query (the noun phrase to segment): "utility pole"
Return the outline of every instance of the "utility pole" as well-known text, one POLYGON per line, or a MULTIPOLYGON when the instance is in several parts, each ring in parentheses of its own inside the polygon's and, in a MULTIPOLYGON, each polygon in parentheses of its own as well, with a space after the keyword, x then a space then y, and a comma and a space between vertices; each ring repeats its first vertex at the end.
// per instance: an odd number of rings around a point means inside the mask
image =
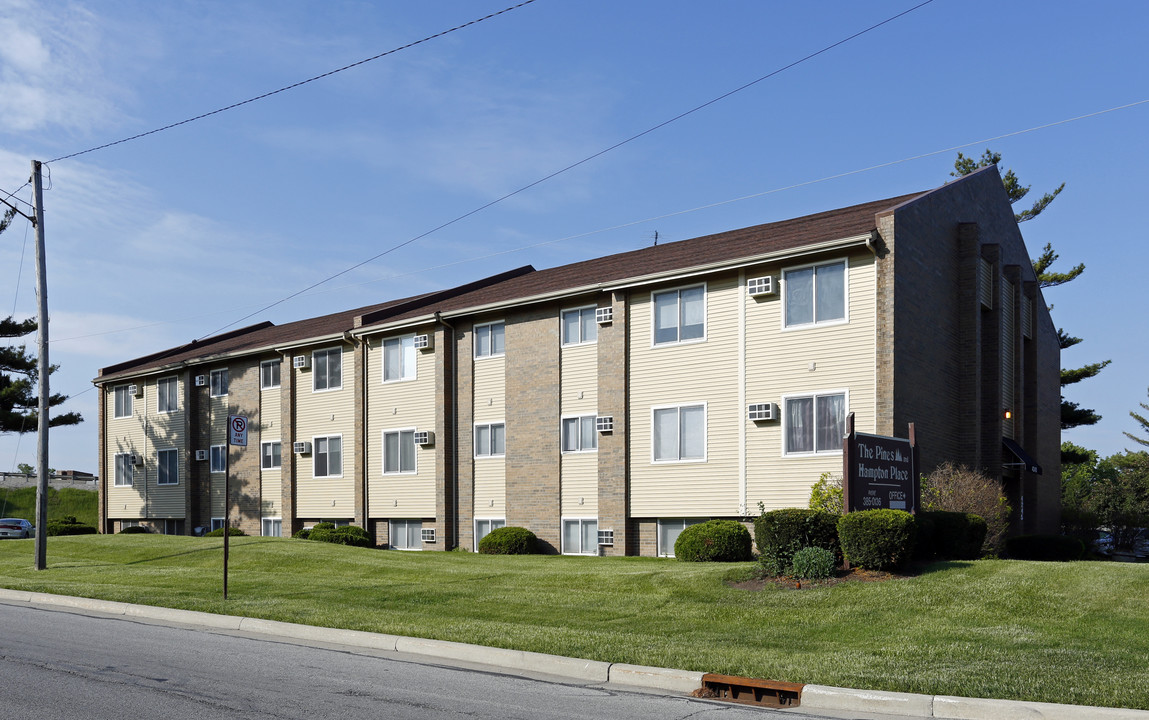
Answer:
POLYGON ((36 288, 38 300, 38 385, 39 391, 37 435, 38 479, 36 503, 35 570, 46 570, 46 547, 49 450, 48 440, 50 391, 49 387, 48 326, 44 222, 41 168, 40 161, 31 160, 34 191, 36 246, 36 265, 37 273, 36 288))

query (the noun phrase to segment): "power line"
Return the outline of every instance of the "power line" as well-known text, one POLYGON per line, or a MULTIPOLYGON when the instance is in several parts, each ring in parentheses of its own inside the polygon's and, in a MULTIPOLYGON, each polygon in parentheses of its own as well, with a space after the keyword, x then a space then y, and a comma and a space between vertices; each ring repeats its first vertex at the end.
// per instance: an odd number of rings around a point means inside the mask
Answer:
POLYGON ((823 54, 835 48, 898 19, 933 2, 933 0, 923 2, 822 48, 771 72, 670 118, 521 187, 486 203, 375 255, 316 282, 209 333, 199 338, 201 340, 234 326, 248 319, 402 248, 407 246, 545 182, 671 124, 823 54))
POLYGON ((427 42, 517 9, 532 3, 537 0, 524 0, 517 4, 468 22, 434 34, 382 53, 281 88, 190 118, 142 133, 53 159, 43 164, 46 165, 100 150, 155 134, 255 102, 359 66, 381 58, 427 42))

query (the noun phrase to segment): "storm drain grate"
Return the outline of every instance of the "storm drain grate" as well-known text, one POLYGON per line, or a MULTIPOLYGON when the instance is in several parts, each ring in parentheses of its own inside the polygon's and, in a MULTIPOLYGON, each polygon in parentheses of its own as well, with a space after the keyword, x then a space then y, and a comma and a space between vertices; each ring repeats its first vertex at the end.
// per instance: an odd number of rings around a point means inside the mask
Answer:
POLYGON ((721 700, 742 704, 772 707, 799 707, 803 684, 714 674, 705 674, 702 679, 702 686, 706 696, 721 700))

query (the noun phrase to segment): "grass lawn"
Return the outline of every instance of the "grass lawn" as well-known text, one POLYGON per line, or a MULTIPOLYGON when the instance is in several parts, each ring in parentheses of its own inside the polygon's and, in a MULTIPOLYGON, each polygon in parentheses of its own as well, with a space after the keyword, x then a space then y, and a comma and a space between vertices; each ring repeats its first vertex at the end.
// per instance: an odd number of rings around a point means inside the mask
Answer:
MULTIPOLYGON (((76 488, 63 488, 59 489, 48 487, 48 517, 49 521, 68 515, 75 516, 80 523, 97 527, 97 506, 98 500, 96 491, 76 488)), ((22 518, 36 523, 35 513, 36 487, 25 488, 0 488, 0 517, 9 517, 22 518)))
POLYGON ((221 600, 222 539, 147 535, 100 535, 50 538, 48 571, 32 570, 33 540, 0 541, 0 586, 14 588, 520 649, 585 658, 859 688, 1149 709, 1149 565, 1098 562, 1046 563, 992 560, 933 564, 915 577, 793 590, 768 584, 759 592, 727 586, 726 579, 751 573, 753 565, 691 564, 652 558, 510 557, 457 553, 379 551, 276 538, 232 538, 228 601, 221 600))

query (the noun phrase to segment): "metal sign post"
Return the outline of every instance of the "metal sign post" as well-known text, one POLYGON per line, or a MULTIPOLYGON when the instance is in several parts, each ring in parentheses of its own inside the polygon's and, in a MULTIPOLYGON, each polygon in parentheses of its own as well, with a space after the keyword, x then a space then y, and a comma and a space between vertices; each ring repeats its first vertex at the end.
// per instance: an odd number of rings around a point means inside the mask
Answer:
POLYGON ((230 536, 230 447, 235 446, 247 447, 247 418, 243 416, 228 416, 228 450, 225 454, 225 476, 224 491, 225 499, 223 557, 223 597, 226 601, 228 595, 229 538, 230 536))

